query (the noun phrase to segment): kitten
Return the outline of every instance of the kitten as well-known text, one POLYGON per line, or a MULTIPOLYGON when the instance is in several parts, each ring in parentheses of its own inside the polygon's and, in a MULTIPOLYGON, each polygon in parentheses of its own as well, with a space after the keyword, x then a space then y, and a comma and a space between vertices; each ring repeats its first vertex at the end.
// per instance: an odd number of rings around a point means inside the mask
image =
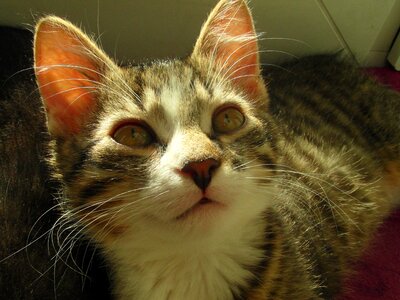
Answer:
POLYGON ((400 184, 400 95, 386 90, 359 72, 350 64, 328 56, 308 58, 286 65, 282 71, 271 71, 264 80, 260 73, 257 38, 249 10, 244 0, 220 0, 203 27, 192 54, 187 59, 159 61, 146 65, 120 68, 83 33, 67 21, 51 16, 42 19, 35 28, 35 71, 38 85, 47 113, 48 129, 51 135, 52 165, 63 184, 64 199, 61 206, 65 216, 79 225, 75 231, 82 231, 98 245, 113 270, 114 294, 119 299, 330 299, 340 292, 343 279, 351 273, 351 264, 357 260, 377 227, 395 206, 400 184))

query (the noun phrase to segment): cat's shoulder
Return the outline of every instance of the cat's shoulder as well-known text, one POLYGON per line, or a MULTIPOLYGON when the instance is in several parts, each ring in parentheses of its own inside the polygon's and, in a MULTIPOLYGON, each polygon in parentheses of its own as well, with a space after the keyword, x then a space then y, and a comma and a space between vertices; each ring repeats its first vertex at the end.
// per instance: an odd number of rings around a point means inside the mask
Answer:
POLYGON ((307 82, 315 85, 320 82, 327 80, 333 84, 354 81, 358 82, 367 80, 368 76, 363 72, 358 64, 352 59, 339 54, 319 54, 293 59, 278 65, 272 65, 264 69, 263 74, 268 84, 273 87, 278 86, 285 85, 289 82, 296 83, 307 82))

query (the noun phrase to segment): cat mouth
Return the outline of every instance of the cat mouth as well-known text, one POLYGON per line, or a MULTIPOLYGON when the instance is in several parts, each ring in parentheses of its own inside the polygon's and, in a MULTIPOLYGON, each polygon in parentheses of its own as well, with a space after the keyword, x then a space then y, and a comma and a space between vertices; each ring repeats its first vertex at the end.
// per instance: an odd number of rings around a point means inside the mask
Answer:
POLYGON ((224 205, 222 204, 206 197, 202 197, 201 199, 188 209, 177 217, 176 216, 176 220, 183 220, 187 219, 196 215, 200 216, 203 215, 204 217, 209 215, 222 206, 224 205))

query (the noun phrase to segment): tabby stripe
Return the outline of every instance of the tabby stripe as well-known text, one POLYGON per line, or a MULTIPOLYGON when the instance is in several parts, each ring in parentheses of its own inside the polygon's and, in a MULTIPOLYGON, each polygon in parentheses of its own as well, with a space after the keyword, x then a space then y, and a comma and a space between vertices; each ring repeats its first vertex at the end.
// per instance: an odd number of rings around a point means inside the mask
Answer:
MULTIPOLYGON (((375 126, 371 127, 369 123, 369 119, 373 108, 370 107, 371 103, 367 103, 363 100, 361 96, 360 99, 355 87, 355 89, 350 91, 340 90, 335 92, 339 93, 339 96, 335 97, 336 101, 328 101, 326 102, 332 105, 339 111, 346 115, 352 124, 357 124, 361 130, 361 134, 356 137, 372 137, 373 141, 369 139, 367 141, 375 143, 382 140, 380 133, 375 131, 375 126)), ((319 91, 323 98, 327 97, 326 99, 332 98, 332 91, 326 89, 326 85, 319 83, 321 86, 319 91)))
POLYGON ((246 165, 243 165, 244 161, 242 160, 237 159, 239 158, 233 158, 231 164, 232 162, 232 168, 238 171, 239 171, 243 170, 246 165))
POLYGON ((137 107, 141 110, 144 111, 144 106, 141 100, 143 97, 143 88, 144 84, 143 75, 142 69, 143 71, 143 66, 139 66, 137 67, 141 69, 140 70, 134 78, 134 82, 135 86, 134 90, 137 96, 133 96, 132 99, 137 107))
POLYGON ((264 231, 265 233, 265 242, 262 248, 264 250, 263 255, 264 256, 257 266, 254 266, 248 269, 254 275, 249 283, 249 287, 246 293, 242 294, 240 299, 247 299, 251 293, 253 291, 262 286, 264 282, 264 275, 267 270, 276 250, 276 245, 278 237, 277 232, 279 229, 280 224, 278 219, 273 212, 267 212, 265 218, 267 223, 264 231))
MULTIPOLYGON (((355 84, 354 89, 350 90, 340 89, 332 90, 331 86, 331 82, 337 79, 334 78, 332 79, 326 78, 324 82, 324 78, 320 78, 320 80, 314 82, 312 86, 315 86, 318 93, 321 94, 323 99, 335 99, 335 101, 327 101, 326 104, 328 103, 336 109, 340 111, 344 114, 351 120, 353 120, 354 116, 357 115, 357 119, 365 119, 365 114, 360 114, 359 105, 363 105, 363 101, 355 101, 354 97, 357 96, 357 84, 360 83, 355 84), (335 94, 332 96, 333 92, 335 94)), ((364 124, 365 122, 360 123, 356 122, 356 124, 364 124)))
POLYGON ((195 65, 193 64, 193 60, 189 59, 188 59, 184 62, 187 64, 188 68, 192 70, 192 74, 196 77, 208 93, 209 94, 211 99, 214 98, 214 88, 210 86, 212 80, 209 80, 209 77, 203 72, 201 72, 199 68, 195 65))
MULTIPOLYGON (((355 104, 358 106, 350 106, 346 107, 346 102, 338 100, 339 101, 329 102, 329 103, 335 106, 338 112, 340 112, 344 115, 346 115, 349 120, 350 124, 354 124, 353 127, 358 128, 360 133, 356 137, 360 139, 362 136, 365 140, 365 137, 372 137, 375 141, 380 139, 379 135, 374 132, 374 128, 369 125, 370 108, 366 106, 362 101, 358 101, 349 95, 347 99, 351 104, 355 104), (367 135, 365 134, 367 131, 367 135)), ((322 97, 328 97, 324 93, 322 93, 322 97)))
MULTIPOLYGON (((352 82, 353 90, 348 91, 348 90, 340 88, 340 83, 342 79, 346 77, 347 74, 336 73, 336 76, 332 76, 336 72, 327 72, 317 77, 307 75, 306 83, 301 77, 293 77, 294 85, 299 91, 301 87, 306 87, 300 92, 303 96, 306 92, 312 97, 316 95, 322 95, 321 99, 336 99, 333 101, 318 101, 317 105, 327 105, 335 107, 335 111, 339 110, 348 117, 349 120, 353 120, 356 113, 358 115, 357 119, 361 121, 355 124, 365 124, 365 116, 363 113, 359 114, 359 106, 364 104, 364 101, 355 101, 354 97, 358 94, 354 92, 364 83, 366 78, 360 73, 358 76, 359 80, 352 82), (339 88, 337 89, 332 89, 332 82, 338 82, 339 88), (308 88, 312 86, 314 92, 310 93, 308 88)), ((342 71, 341 69, 336 71, 342 71)))
POLYGON ((269 226, 266 230, 266 234, 265 239, 266 241, 263 247, 264 251, 264 257, 256 267, 254 267, 252 273, 254 277, 250 283, 250 289, 254 289, 260 287, 262 283, 262 281, 263 275, 267 268, 270 260, 273 255, 275 248, 275 244, 277 236, 275 232, 272 230, 274 230, 273 226, 269 226))
MULTIPOLYGON (((352 140, 356 137, 362 145, 367 144, 363 135, 361 125, 366 123, 361 120, 355 123, 353 119, 353 115, 350 116, 333 107, 333 101, 323 101, 324 96, 319 99, 315 97, 316 96, 305 89, 291 95, 293 102, 297 101, 296 107, 302 106, 298 109, 307 113, 306 116, 303 120, 306 122, 310 119, 314 119, 313 128, 327 128, 327 132, 336 132, 340 131, 340 135, 346 136, 348 140, 352 140), (303 99, 300 102, 299 99, 303 99), (359 126, 353 125, 358 124, 359 126)), ((296 117, 296 110, 289 110, 292 118, 296 117)), ((299 115, 305 115, 304 113, 299 115)))
MULTIPOLYGON (((291 123, 297 125, 292 126, 292 130, 299 135, 304 135, 304 133, 309 133, 311 128, 314 132, 318 128, 318 132, 324 131, 324 134, 321 134, 321 136, 331 137, 336 136, 341 140, 345 141, 355 137, 349 131, 348 127, 342 123, 337 123, 331 116, 325 112, 317 112, 311 104, 310 106, 301 108, 302 111, 307 112, 307 115, 297 114, 295 110, 289 117, 291 119, 291 123)), ((317 139, 313 138, 313 143, 321 143, 317 139)), ((307 134, 304 138, 309 137, 307 134)))
POLYGON ((268 143, 268 138, 267 134, 259 131, 250 131, 246 133, 247 134, 235 140, 235 143, 238 144, 243 145, 243 144, 247 145, 251 147, 260 147, 264 145, 266 143, 268 143))
POLYGON ((78 159, 76 161, 64 176, 64 179, 67 184, 73 184, 73 183, 79 175, 83 168, 88 158, 88 155, 90 147, 88 147, 80 151, 78 159))
MULTIPOLYGON (((198 78, 198 77, 195 72, 196 71, 194 71, 190 72, 190 74, 189 85, 190 89, 195 89, 195 82, 198 78)), ((182 72, 182 73, 181 75, 187 74, 185 73, 187 72, 182 72)), ((184 68, 187 70, 188 68, 189 67, 184 68)), ((185 79, 184 77, 183 79, 185 79)))
MULTIPOLYGON (((277 273, 273 274, 276 276, 272 277, 272 282, 270 285, 270 289, 266 290, 266 300, 284 299, 288 299, 290 298, 283 297, 283 288, 287 288, 287 286, 283 283, 281 283, 285 281, 285 276, 286 268, 291 269, 289 268, 293 268, 293 265, 285 266, 285 261, 281 259, 283 257, 281 256, 280 255, 279 260, 280 269, 278 275, 277 273)), ((281 253, 285 253, 285 255, 290 252, 290 248, 287 242, 284 242, 281 246, 281 253)))
MULTIPOLYGON (((282 157, 284 157, 284 161, 293 168, 294 168, 295 171, 300 170, 307 173, 311 172, 315 169, 313 167, 315 164, 315 156, 311 155, 312 154, 301 147, 300 147, 299 143, 297 143, 295 148, 290 148, 286 147, 281 149, 282 153, 282 157), (311 168, 309 170, 305 170, 306 166, 311 168), (305 160, 308 163, 304 163, 305 160)), ((300 173, 299 176, 301 175, 300 173)))
POLYGON ((272 157, 267 154, 263 153, 257 155, 257 159, 262 162, 265 166, 266 167, 272 170, 275 170, 277 167, 275 162, 272 157))
POLYGON ((81 190, 78 193, 80 204, 84 204, 89 199, 99 195, 99 194, 103 193, 111 186, 122 181, 122 178, 112 177, 103 179, 99 180, 96 180, 88 184, 81 190))

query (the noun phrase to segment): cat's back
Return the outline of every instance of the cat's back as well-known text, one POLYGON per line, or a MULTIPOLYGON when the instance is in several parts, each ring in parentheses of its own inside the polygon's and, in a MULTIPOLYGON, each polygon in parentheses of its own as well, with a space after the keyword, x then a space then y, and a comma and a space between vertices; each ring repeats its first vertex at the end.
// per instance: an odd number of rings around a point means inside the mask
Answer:
POLYGON ((376 156, 376 159, 400 158, 400 93, 379 84, 353 63, 336 55, 320 55, 307 57, 285 64, 281 67, 267 70, 267 83, 271 99, 270 110, 282 126, 287 126, 285 131, 288 138, 293 139, 299 138, 323 148, 329 148, 358 147, 376 156))

